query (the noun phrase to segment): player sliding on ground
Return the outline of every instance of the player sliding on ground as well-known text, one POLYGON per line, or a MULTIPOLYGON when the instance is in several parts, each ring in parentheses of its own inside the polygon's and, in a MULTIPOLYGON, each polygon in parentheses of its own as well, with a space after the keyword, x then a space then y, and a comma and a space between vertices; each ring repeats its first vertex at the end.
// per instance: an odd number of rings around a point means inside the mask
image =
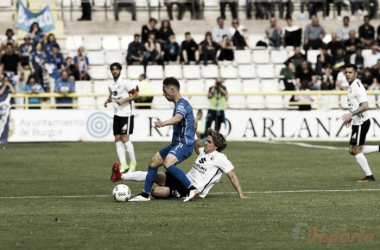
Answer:
MULTIPOLYGON (((200 141, 196 140, 195 145, 195 150, 198 156, 193 165, 192 169, 188 172, 187 176, 191 181, 192 183, 200 192, 199 196, 203 198, 206 196, 215 183, 219 181, 223 173, 226 173, 233 186, 237 192, 240 198, 248 198, 243 193, 238 179, 236 175, 233 171, 234 167, 228 159, 225 154, 221 153, 227 146, 227 142, 221 134, 211 129, 208 129, 207 134, 207 139, 205 143, 205 147, 203 147, 200 141)), ((158 172, 155 182, 159 187, 155 187, 150 194, 155 198, 162 199, 186 197, 187 191, 183 185, 168 172, 158 172)), ((142 182, 146 179, 147 172, 140 171, 122 174, 116 168, 113 172, 112 179, 113 182, 121 180, 142 182)))
MULTIPOLYGON (((184 202, 190 201, 197 196, 199 192, 191 183, 184 172, 176 166, 178 164, 190 157, 194 149, 194 140, 195 128, 193 110, 189 102, 182 98, 180 91, 180 85, 177 79, 170 77, 163 80, 163 96, 169 101, 174 103, 175 107, 173 113, 173 117, 165 121, 156 121, 155 123, 156 127, 160 128, 166 126, 173 126, 173 130, 172 143, 159 151, 150 160, 144 186, 142 193, 130 200, 131 201, 149 201, 152 187, 157 177, 158 168, 163 165, 167 171, 186 187, 187 193, 188 194, 184 202)), ((115 172, 118 172, 116 165, 113 168, 115 172)))
POLYGON ((366 175, 366 177, 357 182, 367 182, 376 181, 372 173, 365 155, 371 153, 380 151, 380 145, 372 146, 364 146, 366 136, 370 126, 370 121, 368 113, 369 106, 368 105, 368 100, 366 91, 362 83, 357 78, 357 66, 353 64, 346 65, 345 75, 349 83, 348 94, 348 101, 350 113, 343 115, 344 123, 348 128, 352 120, 352 132, 350 141, 349 152, 351 155, 355 156, 357 162, 366 175))
POLYGON ((120 75, 122 67, 120 63, 114 63, 110 66, 110 70, 113 76, 113 82, 110 82, 108 87, 110 95, 104 103, 105 108, 109 102, 113 102, 114 111, 113 130, 115 138, 116 150, 121 164, 120 169, 123 172, 129 171, 130 172, 135 171, 137 163, 135 156, 134 147, 128 135, 133 134, 134 121, 134 117, 132 114, 132 101, 138 98, 138 94, 133 83, 121 78, 120 75), (126 164, 126 152, 127 150, 130 160, 130 164, 126 164))

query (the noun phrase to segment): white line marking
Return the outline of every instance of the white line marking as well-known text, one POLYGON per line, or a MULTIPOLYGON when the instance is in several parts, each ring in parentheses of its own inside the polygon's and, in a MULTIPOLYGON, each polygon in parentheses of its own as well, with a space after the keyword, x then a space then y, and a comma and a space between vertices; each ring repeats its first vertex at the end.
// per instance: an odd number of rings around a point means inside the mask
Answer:
POLYGON ((323 149, 340 150, 348 150, 348 147, 335 147, 331 146, 317 145, 303 143, 291 142, 284 142, 284 143, 276 141, 265 141, 262 143, 277 144, 283 144, 294 145, 303 147, 314 148, 323 149))
MULTIPOLYGON (((312 193, 333 192, 333 193, 340 192, 379 192, 380 190, 380 189, 351 189, 349 190, 295 190, 273 191, 246 191, 243 193, 248 194, 276 194, 297 193, 312 193)), ((112 197, 112 195, 82 195, 84 196, 78 195, 74 195, 72 196, 36 196, 4 197, 0 197, 0 199, 34 199, 55 198, 97 198, 112 197)), ((236 194, 236 192, 216 192, 214 193, 208 193, 211 195, 219 195, 232 194, 236 194)))

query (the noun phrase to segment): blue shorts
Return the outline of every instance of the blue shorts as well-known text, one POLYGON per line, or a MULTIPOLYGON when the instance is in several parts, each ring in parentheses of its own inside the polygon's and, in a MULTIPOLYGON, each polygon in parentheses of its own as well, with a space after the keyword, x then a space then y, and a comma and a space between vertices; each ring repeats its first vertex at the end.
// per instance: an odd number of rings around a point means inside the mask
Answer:
POLYGON ((171 143, 173 144, 168 145, 160 150, 159 149, 159 153, 164 161, 168 154, 171 154, 175 156, 179 162, 180 163, 188 158, 192 155, 194 149, 194 145, 188 145, 180 143, 175 143, 177 144, 171 143))

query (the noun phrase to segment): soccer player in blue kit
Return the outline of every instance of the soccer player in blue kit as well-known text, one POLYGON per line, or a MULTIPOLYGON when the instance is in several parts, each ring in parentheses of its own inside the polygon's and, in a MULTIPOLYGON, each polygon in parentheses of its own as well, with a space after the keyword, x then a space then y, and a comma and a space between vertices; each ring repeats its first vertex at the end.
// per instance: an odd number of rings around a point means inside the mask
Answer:
MULTIPOLYGON (((156 127, 160 128, 165 126, 169 126, 173 125, 173 130, 172 143, 162 149, 153 156, 149 162, 148 171, 142 193, 130 200, 131 201, 150 201, 150 193, 157 176, 158 169, 162 164, 168 173, 169 173, 181 182, 188 190, 188 195, 184 200, 184 202, 191 201, 200 193, 191 183, 182 169, 175 166, 190 157, 194 149, 194 144, 195 124, 193 110, 191 106, 187 100, 183 99, 180 93, 180 85, 177 79, 170 77, 163 80, 163 94, 167 100, 175 104, 173 115, 173 117, 168 120, 155 122, 156 127)), ((120 171, 115 171, 115 165, 113 168, 113 174, 117 175, 120 171)))

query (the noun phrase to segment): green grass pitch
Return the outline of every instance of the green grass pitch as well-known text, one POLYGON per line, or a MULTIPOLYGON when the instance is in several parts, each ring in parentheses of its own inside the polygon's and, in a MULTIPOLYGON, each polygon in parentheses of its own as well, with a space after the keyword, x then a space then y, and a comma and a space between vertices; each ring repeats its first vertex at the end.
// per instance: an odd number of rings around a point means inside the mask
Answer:
MULTIPOLYGON (((0 145, 0 249, 380 249, 379 205, 380 183, 355 183, 365 176, 353 157, 348 154, 347 143, 316 142, 308 144, 326 145, 341 148, 336 150, 303 147, 281 143, 277 144, 254 142, 231 142, 225 152, 233 164, 244 192, 251 199, 240 199, 225 175, 205 199, 198 198, 188 204, 178 200, 156 200, 140 203, 118 203, 113 200, 112 190, 116 183, 110 182, 111 166, 117 159, 114 143, 104 143, 36 143, 0 145), (285 192, 297 190, 315 190, 308 192, 285 192)), ((149 159, 159 149, 168 143, 134 143, 138 164, 138 170, 146 170, 149 159)), ((380 153, 373 153, 367 157, 375 177, 380 176, 380 153)), ((143 183, 123 182, 130 186, 133 195, 141 191, 143 183)), ((185 171, 189 170, 196 157, 195 152, 192 157, 180 165, 185 171)))

